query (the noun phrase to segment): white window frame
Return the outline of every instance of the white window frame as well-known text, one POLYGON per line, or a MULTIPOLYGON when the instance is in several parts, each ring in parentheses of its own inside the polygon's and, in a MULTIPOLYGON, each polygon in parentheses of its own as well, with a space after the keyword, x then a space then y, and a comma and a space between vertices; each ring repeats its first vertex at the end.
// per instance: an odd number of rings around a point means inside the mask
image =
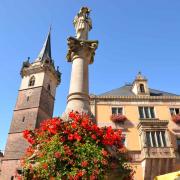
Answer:
POLYGON ((146 138, 145 139, 147 143, 147 133, 150 133, 149 137, 150 139, 150 146, 148 147, 155 147, 160 148, 167 147, 168 145, 168 141, 167 137, 166 132, 165 130, 158 130, 154 131, 145 131, 145 134, 146 138), (157 132, 159 132, 161 144, 162 145, 158 144, 157 136, 157 132), (163 131, 164 133, 164 137, 166 142, 166 147, 165 145, 163 141, 162 134, 163 131), (155 144, 153 144, 152 136, 152 132, 153 134, 154 132, 155 144))
MULTIPOLYGON (((171 110, 170 109, 173 109, 173 113, 174 113, 173 115, 177 115, 175 109, 179 109, 179 114, 180 114, 180 107, 169 107, 169 111, 171 115, 171 110)), ((171 116, 172 116, 172 115, 171 116)))
POLYGON ((145 84, 144 83, 140 83, 138 86, 140 87, 138 89, 139 93, 144 94, 146 93, 145 84), (141 85, 143 85, 144 91, 145 92, 141 92, 141 85))
POLYGON ((152 119, 156 119, 157 116, 156 115, 155 107, 153 106, 138 106, 139 119, 152 119), (143 114, 144 118, 142 118, 140 117, 139 108, 143 108, 143 114), (152 118, 150 111, 150 108, 153 108, 154 112, 154 118, 152 118), (146 117, 145 112, 145 108, 149 108, 148 109, 149 118, 146 117))
MULTIPOLYGON (((112 108, 122 108, 122 115, 124 115, 124 107, 122 106, 111 106, 111 116, 112 114, 112 108)), ((117 112, 116 114, 118 114, 117 112)))

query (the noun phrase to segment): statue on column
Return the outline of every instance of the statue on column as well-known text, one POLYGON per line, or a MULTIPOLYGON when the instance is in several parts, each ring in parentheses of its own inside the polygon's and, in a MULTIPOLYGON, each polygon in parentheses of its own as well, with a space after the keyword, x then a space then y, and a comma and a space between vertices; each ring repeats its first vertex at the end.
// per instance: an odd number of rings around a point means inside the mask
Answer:
POLYGON ((88 68, 89 64, 92 64, 94 60, 95 52, 98 46, 98 41, 90 40, 88 40, 88 34, 89 32, 92 28, 92 22, 89 16, 90 12, 90 9, 86 7, 82 7, 75 17, 73 22, 76 32, 76 37, 69 37, 67 40, 68 50, 66 58, 67 58, 68 62, 72 62, 71 80, 70 81, 69 94, 67 98, 67 104, 65 112, 63 115, 63 120, 68 120, 68 114, 72 111, 76 112, 83 113, 91 114, 89 98, 89 77, 88 68))
POLYGON ((76 38, 80 40, 88 40, 88 33, 92 28, 92 22, 89 16, 90 10, 90 9, 86 7, 82 7, 79 12, 75 17, 73 22, 76 32, 76 38))

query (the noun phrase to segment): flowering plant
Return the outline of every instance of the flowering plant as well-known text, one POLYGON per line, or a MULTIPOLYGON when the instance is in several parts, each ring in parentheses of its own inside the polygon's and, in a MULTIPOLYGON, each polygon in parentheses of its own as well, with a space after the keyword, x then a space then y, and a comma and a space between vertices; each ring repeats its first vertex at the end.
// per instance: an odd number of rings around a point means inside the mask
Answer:
POLYGON ((89 179, 87 180, 105 179, 108 173, 117 168, 121 175, 117 178, 123 180, 128 179, 128 180, 132 179, 133 171, 127 162, 127 157, 124 151, 125 149, 122 143, 123 136, 122 135, 121 130, 114 130, 110 127, 100 128, 92 122, 88 115, 71 112, 69 115, 69 121, 64 121, 59 118, 55 118, 44 121, 41 125, 40 128, 33 131, 25 130, 23 133, 24 138, 30 143, 25 156, 22 160, 23 175, 23 179, 26 180, 30 179, 34 180, 38 179, 57 180, 82 180, 89 179))
POLYGON ((113 122, 123 122, 127 120, 126 116, 125 116, 121 114, 112 114, 111 117, 110 117, 113 122))
POLYGON ((172 119, 175 123, 180 123, 180 114, 176 114, 178 115, 174 115, 173 114, 172 119))

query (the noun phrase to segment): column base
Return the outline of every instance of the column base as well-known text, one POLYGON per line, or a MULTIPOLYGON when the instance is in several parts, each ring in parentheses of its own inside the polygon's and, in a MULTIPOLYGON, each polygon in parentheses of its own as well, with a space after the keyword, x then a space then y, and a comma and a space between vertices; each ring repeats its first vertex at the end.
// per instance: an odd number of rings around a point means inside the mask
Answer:
POLYGON ((91 116, 92 112, 91 114, 89 99, 90 99, 89 95, 84 93, 78 92, 74 93, 72 93, 68 95, 67 100, 67 104, 65 112, 62 114, 62 118, 63 120, 68 121, 68 117, 69 113, 73 111, 73 112, 84 113, 89 114, 91 116))
POLYGON ((85 112, 83 113, 88 113, 89 115, 90 111, 90 106, 89 99, 90 99, 89 95, 81 92, 74 92, 76 93, 72 93, 68 95, 67 99, 67 103, 66 112, 68 113, 72 111, 76 111, 80 113, 85 112))

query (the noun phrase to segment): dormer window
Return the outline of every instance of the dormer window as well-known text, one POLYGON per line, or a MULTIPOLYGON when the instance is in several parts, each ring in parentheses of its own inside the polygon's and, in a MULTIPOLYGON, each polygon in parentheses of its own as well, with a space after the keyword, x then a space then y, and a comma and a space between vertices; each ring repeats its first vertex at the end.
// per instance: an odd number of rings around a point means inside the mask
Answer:
POLYGON ((140 91, 141 93, 145 93, 145 91, 144 84, 140 84, 139 88, 140 86, 140 91))
POLYGON ((35 78, 36 77, 32 76, 29 81, 29 86, 34 86, 35 82, 35 78))
POLYGON ((148 86, 147 79, 143 76, 142 76, 140 72, 139 72, 134 81, 132 87, 132 92, 136 95, 150 95, 149 89, 148 86))

